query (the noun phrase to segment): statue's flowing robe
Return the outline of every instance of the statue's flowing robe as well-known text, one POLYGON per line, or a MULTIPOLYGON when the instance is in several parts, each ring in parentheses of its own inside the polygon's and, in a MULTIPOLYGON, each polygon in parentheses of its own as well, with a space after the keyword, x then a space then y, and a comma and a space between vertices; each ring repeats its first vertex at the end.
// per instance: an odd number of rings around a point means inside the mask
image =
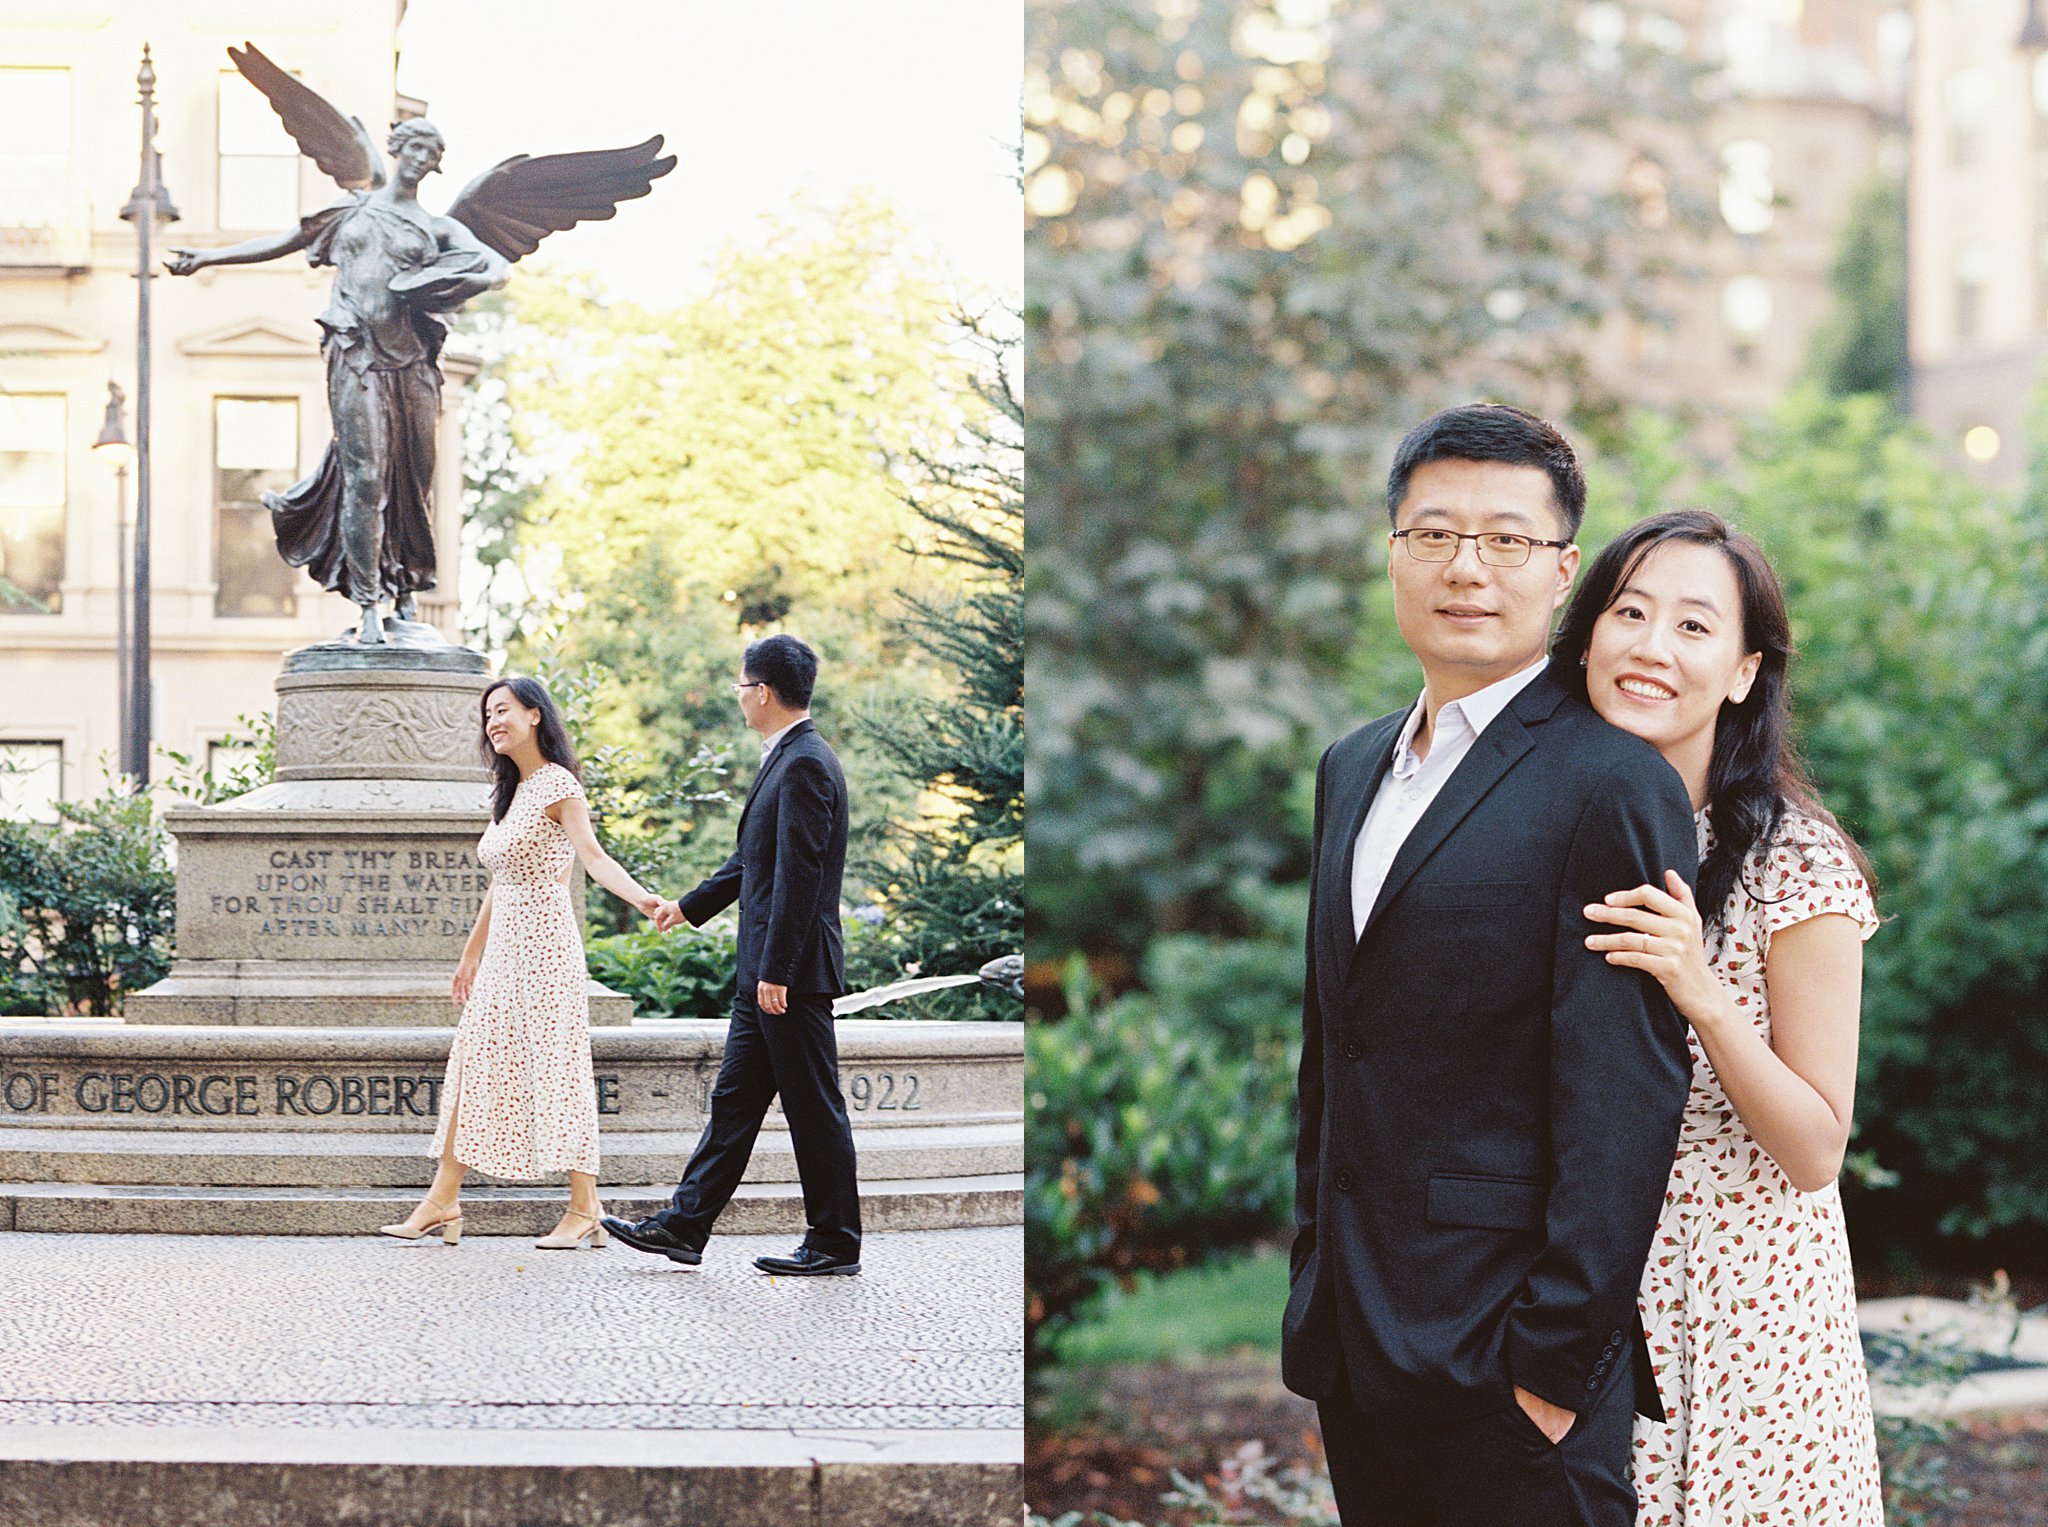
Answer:
POLYGON ((431 513, 441 381, 438 362, 446 322, 428 307, 430 284, 484 275, 487 259, 471 249, 447 249, 409 218, 356 193, 303 219, 309 264, 338 269, 328 307, 319 318, 334 436, 311 474, 284 492, 265 494, 281 556, 291 565, 305 567, 320 584, 362 606, 435 587, 435 554, 431 513), (403 276, 411 298, 390 286, 403 276))

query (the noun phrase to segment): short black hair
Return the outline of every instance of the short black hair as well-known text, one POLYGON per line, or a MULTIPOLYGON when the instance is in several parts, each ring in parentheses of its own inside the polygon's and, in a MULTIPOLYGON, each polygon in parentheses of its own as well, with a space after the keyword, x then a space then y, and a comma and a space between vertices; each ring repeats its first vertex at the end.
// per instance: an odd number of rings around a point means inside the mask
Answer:
POLYGON ((743 672, 755 679, 767 683, 783 703, 794 709, 808 709, 813 692, 819 664, 817 654, 798 638, 785 634, 776 634, 753 642, 744 651, 743 672))
POLYGON ((1506 404, 1478 403, 1441 411, 1413 429, 1398 446, 1387 484, 1387 506, 1390 520, 1395 519, 1416 469, 1435 461, 1457 460, 1537 467, 1550 477, 1553 501, 1571 537, 1577 536, 1583 518, 1586 493, 1585 478, 1569 442, 1554 426, 1534 415, 1506 404))

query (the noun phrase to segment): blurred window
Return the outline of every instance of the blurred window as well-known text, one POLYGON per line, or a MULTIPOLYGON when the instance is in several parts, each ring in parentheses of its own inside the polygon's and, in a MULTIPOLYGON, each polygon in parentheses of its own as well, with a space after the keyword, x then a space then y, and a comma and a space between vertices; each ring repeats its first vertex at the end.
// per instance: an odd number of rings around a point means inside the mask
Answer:
POLYGON ((1989 83, 1987 72, 1980 66, 1955 71, 1944 84, 1944 103, 1950 164, 1951 168, 1964 168, 1976 162, 1981 152, 1982 130, 1986 114, 1989 83))
POLYGON ((287 229, 299 220, 299 150, 265 97, 238 73, 229 71, 219 75, 217 126, 218 172, 218 226, 223 229, 276 230, 287 229))
POLYGON ((1768 144, 1755 138, 1731 142, 1722 150, 1719 206, 1727 226, 1738 235, 1753 236, 1769 230, 1774 219, 1775 190, 1772 174, 1772 151, 1768 144))
POLYGON ((54 741, 0 741, 0 818, 17 821, 56 823, 60 818, 55 804, 62 798, 62 744, 54 741))
POLYGON ((216 614, 222 616, 293 616, 296 612, 297 570, 285 563, 278 551, 270 517, 260 495, 289 488, 298 473, 298 401, 293 398, 215 398, 216 614))
POLYGON ((0 613, 58 613, 66 547, 66 483, 65 460, 66 400, 63 395, 0 394, 0 613))
POLYGON ((65 222, 69 172, 71 108, 70 71, 60 68, 0 67, 0 228, 55 228, 65 222))
POLYGON ((1984 244, 1972 242, 1959 249, 1954 264, 1955 292, 1955 327, 1957 340, 1962 343, 1974 341, 1980 334, 1986 290, 1989 284, 1992 263, 1988 248, 1984 244))

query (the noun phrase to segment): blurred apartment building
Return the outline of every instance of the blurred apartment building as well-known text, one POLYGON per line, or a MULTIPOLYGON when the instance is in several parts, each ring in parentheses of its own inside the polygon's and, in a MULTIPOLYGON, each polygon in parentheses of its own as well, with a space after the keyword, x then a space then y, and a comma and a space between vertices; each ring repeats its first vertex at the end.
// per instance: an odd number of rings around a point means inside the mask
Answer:
POLYGON ((1908 192, 1908 303, 1913 412, 1940 437, 1955 442, 2000 481, 2017 482, 2026 472, 2025 422, 2048 365, 2048 51, 2047 8, 2038 0, 1916 0, 1910 110, 1912 142, 1908 192))
MULTIPOLYGON (((0 814, 50 817, 52 799, 95 795, 119 756, 122 541, 131 537, 137 483, 92 450, 106 418, 110 381, 127 394, 125 434, 136 437, 137 227, 119 216, 139 178, 141 122, 136 79, 145 40, 153 49, 162 177, 181 219, 155 230, 157 261, 170 246, 214 247, 289 228, 340 193, 290 140, 263 98, 233 70, 224 49, 248 39, 381 136, 386 122, 424 109, 395 95, 396 38, 403 0, 213 1, 202 6, 151 0, 11 0, 0 12, 0 751, 18 772, 0 773, 0 814)), ((259 495, 310 472, 330 436, 316 323, 331 275, 293 254, 265 265, 220 268, 152 283, 152 737, 157 744, 206 761, 235 734, 237 717, 269 712, 281 655, 349 627, 356 610, 280 560, 259 495)), ((435 527, 443 587, 420 598, 421 616, 456 636, 460 490, 459 397, 466 368, 448 358, 435 527)))
POLYGON ((1768 409, 1802 372, 1814 333, 1830 311, 1829 275, 1852 203, 1876 176, 1904 172, 1903 110, 1910 23, 1899 0, 1679 0, 1645 23, 1641 40, 1682 51, 1710 68, 1714 103, 1704 145, 1713 160, 1716 223, 1709 239, 1684 251, 1689 273, 1664 281, 1657 296, 1671 323, 1617 320, 1603 327, 1590 357, 1596 374, 1623 398, 1690 414, 1714 441, 1734 418, 1768 409))

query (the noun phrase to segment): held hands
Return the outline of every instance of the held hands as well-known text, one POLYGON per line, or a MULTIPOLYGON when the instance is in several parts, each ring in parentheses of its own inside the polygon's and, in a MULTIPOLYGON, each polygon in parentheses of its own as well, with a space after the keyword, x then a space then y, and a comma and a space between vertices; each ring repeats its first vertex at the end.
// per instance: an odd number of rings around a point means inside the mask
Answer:
POLYGON ((633 905, 645 916, 659 924, 659 916, 665 904, 659 896, 647 891, 633 901, 633 905))
POLYGON ((1554 1445, 1560 1443, 1568 1433, 1577 1418, 1573 1411, 1557 1406, 1516 1385, 1514 1393, 1517 1402, 1534 1423, 1554 1445))
POLYGON ((454 974, 451 991, 451 999, 458 1007, 466 1005, 474 985, 480 962, 477 957, 466 955, 460 961, 454 974))
POLYGON ((1707 966, 1702 921, 1693 893, 1676 871, 1665 871, 1666 892, 1647 884, 1608 895, 1602 903, 1585 906, 1584 915, 1591 921, 1616 925, 1628 931, 1590 935, 1584 941, 1589 950, 1604 952, 1608 964, 1645 970, 1661 983, 1680 1014, 1696 1023, 1711 1014, 1722 990, 1707 966))
POLYGON ((656 898, 655 909, 649 913, 659 931, 667 932, 686 921, 681 912, 678 903, 674 901, 666 901, 656 898))

